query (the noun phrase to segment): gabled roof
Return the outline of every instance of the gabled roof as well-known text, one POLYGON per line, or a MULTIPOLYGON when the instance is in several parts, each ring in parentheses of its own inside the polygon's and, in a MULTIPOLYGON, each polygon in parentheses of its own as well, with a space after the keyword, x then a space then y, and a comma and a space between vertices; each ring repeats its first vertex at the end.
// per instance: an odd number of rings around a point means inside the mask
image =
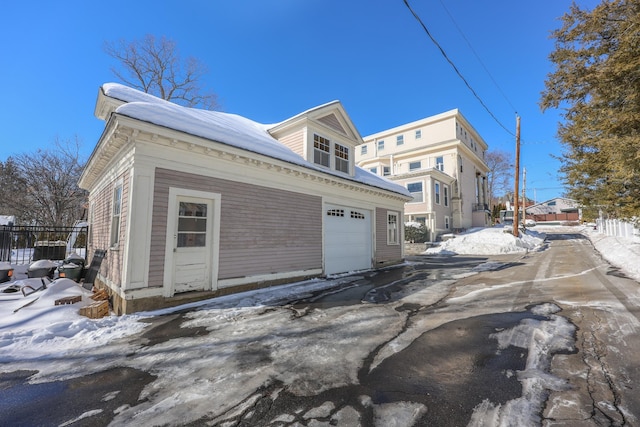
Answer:
POLYGON ((309 120, 318 122, 323 125, 344 136, 350 140, 356 145, 363 143, 362 138, 339 100, 335 100, 330 102, 310 109, 296 115, 282 122, 268 126, 269 132, 274 135, 304 120, 309 120))
MULTIPOLYGON (((185 107, 163 100, 152 95, 115 83, 107 83, 101 87, 96 108, 96 116, 105 119, 113 113, 139 120, 252 152, 342 178, 397 193, 410 198, 410 194, 404 187, 357 167, 353 177, 334 171, 328 170, 307 161, 271 136, 267 130, 279 126, 261 124, 238 115, 185 107)), ((344 117, 348 117, 338 100, 328 104, 311 109, 281 123, 291 122, 297 117, 316 112, 337 111, 344 117)), ((351 124, 352 129, 344 129, 362 139, 351 124)), ((327 117, 320 114, 320 118, 327 117)))
POLYGON ((529 213, 536 213, 540 214, 553 213, 559 213, 567 211, 574 211, 579 208, 579 206, 576 200, 567 198, 558 197, 526 207, 526 211, 529 213))

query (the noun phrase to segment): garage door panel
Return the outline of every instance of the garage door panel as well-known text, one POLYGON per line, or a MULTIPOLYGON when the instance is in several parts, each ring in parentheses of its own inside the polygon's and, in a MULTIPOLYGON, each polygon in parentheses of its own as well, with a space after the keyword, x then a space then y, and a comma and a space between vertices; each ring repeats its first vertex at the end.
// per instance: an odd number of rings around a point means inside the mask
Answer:
POLYGON ((371 212, 356 208, 328 205, 325 210, 325 274, 331 274, 371 268, 372 256, 372 229, 371 212))

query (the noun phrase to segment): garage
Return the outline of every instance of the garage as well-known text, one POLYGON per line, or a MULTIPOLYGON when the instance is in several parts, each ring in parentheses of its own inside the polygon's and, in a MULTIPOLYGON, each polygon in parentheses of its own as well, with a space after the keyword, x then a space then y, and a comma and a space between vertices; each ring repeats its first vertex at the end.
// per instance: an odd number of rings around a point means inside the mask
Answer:
POLYGON ((324 247, 325 275, 333 274, 372 268, 372 244, 371 211, 357 208, 334 205, 325 205, 325 228, 324 233, 325 243, 324 247))

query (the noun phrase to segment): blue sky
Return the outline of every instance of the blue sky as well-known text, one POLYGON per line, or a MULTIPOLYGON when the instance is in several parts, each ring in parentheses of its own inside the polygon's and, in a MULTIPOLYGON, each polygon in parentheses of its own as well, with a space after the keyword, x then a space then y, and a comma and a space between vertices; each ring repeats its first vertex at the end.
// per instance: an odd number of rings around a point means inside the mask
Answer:
MULTIPOLYGON (((338 98, 363 136, 456 108, 460 110, 493 149, 515 152, 515 139, 494 120, 455 73, 401 0, 180 0, 90 2, 86 1, 29 1, 5 3, 0 19, 0 38, 3 48, 0 81, 4 82, 0 120, 0 161, 16 154, 35 152, 56 140, 82 139, 82 154, 90 155, 105 124, 92 115, 99 86, 106 82, 117 81, 110 68, 117 64, 103 52, 104 41, 142 39, 146 33, 175 40, 182 57, 194 56, 210 68, 202 84, 218 94, 223 111, 235 113, 263 123, 275 123, 313 107, 338 98)), ((555 110, 542 114, 538 105, 545 77, 552 69, 547 57, 554 47, 549 32, 560 25, 558 18, 569 10, 570 0, 543 0, 537 3, 500 0, 485 2, 466 0, 408 0, 411 5, 476 92, 502 124, 515 134, 516 112, 521 116, 521 167, 527 168, 527 196, 540 201, 562 195, 563 189, 556 173, 559 163, 551 157, 562 152, 555 136, 560 115, 555 110)), ((591 9, 598 1, 584 0, 577 3, 591 9)))

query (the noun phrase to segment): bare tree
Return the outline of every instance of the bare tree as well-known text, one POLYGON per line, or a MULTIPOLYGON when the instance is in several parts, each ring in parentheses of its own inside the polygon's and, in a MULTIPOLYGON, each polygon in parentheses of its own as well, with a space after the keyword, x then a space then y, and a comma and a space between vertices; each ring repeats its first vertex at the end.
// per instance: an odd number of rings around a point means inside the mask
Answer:
POLYGON ((83 163, 79 154, 80 142, 77 137, 73 140, 62 141, 56 137, 52 147, 45 150, 40 149, 34 154, 22 154, 8 158, 2 169, 2 175, 0 179, 8 187, 3 186, 2 197, 6 198, 3 202, 2 208, 9 215, 14 215, 21 224, 29 224, 59 226, 72 226, 76 220, 83 219, 87 197, 87 193, 78 187, 77 183, 83 168, 83 163), (3 194, 10 191, 12 194, 3 194))
POLYGON ((110 42, 105 42, 104 51, 119 62, 120 68, 113 67, 112 71, 123 83, 166 100, 175 102, 190 107, 200 107, 211 110, 219 107, 215 93, 203 93, 200 83, 207 70, 206 66, 195 58, 189 57, 183 63, 180 59, 176 43, 164 37, 157 39, 152 35, 147 35, 141 40, 136 40, 129 42, 122 40, 116 43, 110 42))
POLYGON ((512 182, 512 168, 513 162, 512 155, 507 152, 499 150, 494 150, 492 151, 488 151, 485 155, 485 161, 489 169, 487 176, 488 193, 492 202, 497 199, 499 195, 503 195, 513 191, 511 184, 512 182))

